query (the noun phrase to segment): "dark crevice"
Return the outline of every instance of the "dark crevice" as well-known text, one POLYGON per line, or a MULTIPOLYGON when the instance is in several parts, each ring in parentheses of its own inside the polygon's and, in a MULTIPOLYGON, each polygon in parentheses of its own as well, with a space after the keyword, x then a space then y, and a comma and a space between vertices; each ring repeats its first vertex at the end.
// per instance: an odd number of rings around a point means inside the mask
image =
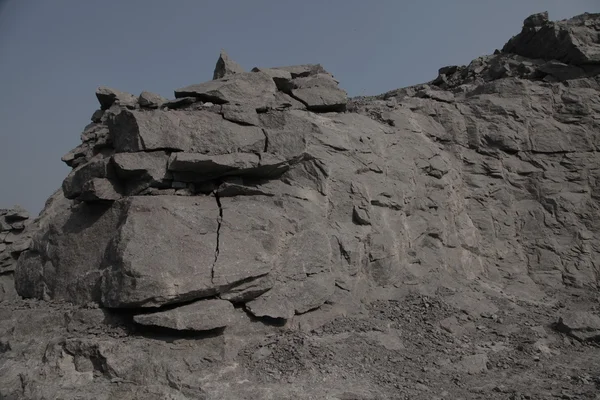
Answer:
POLYGON ((214 284, 215 269, 219 254, 220 234, 220 230, 222 225, 223 217, 223 210, 219 194, 217 189, 214 193, 215 197, 219 210, 217 233, 216 243, 215 256, 213 264, 211 270, 211 280, 214 284))
POLYGON ((243 307, 243 309, 252 322, 260 322, 267 326, 280 327, 284 326, 287 322, 287 320, 283 318, 275 318, 266 316, 260 317, 258 317, 253 314, 245 307, 243 307))
POLYGON ((349 264, 351 264, 351 259, 349 254, 344 247, 342 243, 338 237, 336 237, 336 239, 338 243, 340 254, 346 261, 349 264))
POLYGON ((132 335, 149 339, 159 340, 171 343, 181 339, 194 340, 198 340, 217 337, 222 335, 225 329, 226 328, 218 328, 205 331, 183 330, 179 330, 155 326, 148 326, 136 325, 136 328, 132 335))
POLYGON ((265 137, 265 143, 263 151, 265 153, 269 152, 268 151, 269 141, 269 138, 265 130, 263 129, 261 129, 265 137))

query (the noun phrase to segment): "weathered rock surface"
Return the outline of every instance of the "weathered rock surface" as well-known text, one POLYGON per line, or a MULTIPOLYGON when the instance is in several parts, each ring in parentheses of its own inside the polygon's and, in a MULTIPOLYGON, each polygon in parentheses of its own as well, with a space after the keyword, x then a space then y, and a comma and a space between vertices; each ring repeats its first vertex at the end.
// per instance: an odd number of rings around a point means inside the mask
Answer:
POLYGON ((102 110, 106 110, 116 103, 117 105, 129 108, 136 108, 138 103, 138 99, 134 95, 114 89, 102 86, 96 90, 96 96, 101 106, 102 110))
MULTIPOLYGON (((13 231, 25 225, 19 213, 3 213, 0 255, 10 246, 20 253, 15 273, 16 290, 22 297, 73 303, 72 307, 101 307, 103 314, 89 312, 92 320, 67 329, 103 329, 121 337, 89 336, 40 342, 25 362, 28 346, 14 337, 26 328, 6 315, 7 334, 0 333, 0 347, 11 355, 0 367, 1 396, 70 398, 83 393, 108 393, 115 397, 243 398, 351 398, 365 388, 364 398, 390 398, 402 386, 408 398, 440 398, 507 397, 501 384, 480 389, 480 381, 500 376, 513 387, 528 388, 522 371, 548 372, 546 387, 552 387, 557 372, 531 366, 558 357, 563 366, 572 362, 575 346, 586 346, 598 337, 597 311, 578 305, 579 313, 564 314, 555 328, 569 336, 529 329, 554 323, 544 318, 573 292, 582 300, 595 295, 600 283, 600 162, 598 158, 600 101, 599 14, 589 14, 554 23, 540 13, 525 20, 523 30, 498 53, 476 59, 467 66, 444 66, 433 81, 367 98, 348 99, 336 80, 319 64, 237 71, 230 59, 220 58, 214 80, 177 90, 171 102, 104 89, 98 95, 101 108, 81 135, 82 144, 62 158, 73 169, 31 228, 31 246, 20 245, 13 231), (433 302, 426 296, 410 304, 412 291, 443 299, 433 302), (107 314, 118 319, 126 328, 109 325, 107 314), (126 389, 107 388, 114 380, 126 389), (509 350, 515 340, 522 349, 509 350), (25 364, 41 370, 31 374, 25 364)), ((32 320, 48 331, 63 331, 55 314, 53 322, 32 320)), ((577 361, 591 371, 595 359, 577 361)))
POLYGON ((202 300, 170 310, 138 315, 134 316, 134 321, 141 325, 152 326, 184 331, 206 331, 225 327, 232 323, 235 317, 233 305, 229 301, 223 300, 202 300))
POLYGON ((586 311, 565 311, 559 318, 556 328, 582 341, 589 340, 593 340, 600 341, 600 316, 586 311))
POLYGON ((31 234, 27 228, 30 222, 30 214, 20 206, 16 206, 10 209, 0 209, 0 301, 12 299, 17 297, 13 275, 16 267, 19 256, 22 252, 28 249, 31 243, 31 234))
POLYGON ((138 99, 139 105, 143 108, 160 108, 168 100, 157 94, 146 91, 143 91, 140 95, 138 99))
POLYGON ((234 60, 230 59, 226 52, 222 50, 219 58, 215 67, 213 76, 213 80, 221 79, 227 76, 245 72, 243 68, 237 63, 234 60))

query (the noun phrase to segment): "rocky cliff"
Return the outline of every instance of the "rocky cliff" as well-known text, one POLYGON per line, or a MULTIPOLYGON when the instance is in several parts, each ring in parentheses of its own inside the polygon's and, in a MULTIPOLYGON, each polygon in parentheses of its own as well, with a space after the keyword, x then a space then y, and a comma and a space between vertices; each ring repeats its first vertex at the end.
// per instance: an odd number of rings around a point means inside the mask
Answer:
MULTIPOLYGON (((481 393, 504 398, 500 383, 471 392, 476 381, 461 385, 455 382, 499 367, 506 381, 516 382, 515 355, 497 358, 533 332, 540 337, 530 351, 550 358, 559 354, 549 338, 566 334, 564 342, 583 348, 600 336, 600 319, 592 306, 599 284, 600 169, 600 14, 587 14, 552 23, 544 12, 525 19, 523 30, 492 56, 480 57, 467 66, 445 66, 433 81, 371 97, 348 99, 335 78, 319 64, 245 70, 222 53, 211 81, 177 89, 173 101, 145 91, 139 97, 102 86, 96 93, 100 106, 81 135, 82 143, 62 158, 73 169, 36 221, 31 246, 20 255, 14 278, 18 295, 45 302, 5 303, 4 321, 3 397, 12 398, 110 398, 329 398, 334 399, 417 398, 453 398, 481 393), (26 314, 46 333, 29 344, 20 338, 33 334, 17 320, 26 314), (398 360, 424 368, 426 382, 411 372, 396 374, 398 360), (484 345, 493 329, 504 340, 503 349, 484 345), (437 351, 453 358, 430 358, 437 351)), ((580 369, 600 371, 597 361, 586 359, 578 363, 580 369)))

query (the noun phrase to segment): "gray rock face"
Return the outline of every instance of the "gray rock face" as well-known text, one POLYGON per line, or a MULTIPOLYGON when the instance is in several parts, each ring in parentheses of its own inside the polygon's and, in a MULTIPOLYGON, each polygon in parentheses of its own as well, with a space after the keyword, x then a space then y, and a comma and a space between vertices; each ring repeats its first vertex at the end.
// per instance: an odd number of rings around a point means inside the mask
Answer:
POLYGON ((228 76, 245 72, 243 68, 237 63, 231 59, 229 57, 226 52, 222 50, 219 58, 216 64, 213 76, 213 80, 221 79, 228 76))
POLYGON ((400 287, 407 281, 434 286, 484 281, 508 294, 540 298, 546 288, 596 287, 600 273, 594 260, 598 257, 597 157, 598 71, 592 65, 597 44, 589 34, 599 18, 590 14, 557 23, 548 22, 543 14, 528 19, 521 35, 511 39, 504 52, 474 60, 469 66, 442 67, 437 78, 429 83, 349 102, 334 77, 318 65, 252 69, 252 73, 232 70, 214 80, 177 90, 169 107, 140 102, 141 110, 127 102, 128 97, 115 91, 101 95, 104 113, 82 133, 82 145, 63 158, 73 169, 62 185, 67 208, 49 217, 19 261, 16 287, 22 296, 85 302, 94 301, 107 308, 157 307, 215 297, 242 304, 254 316, 293 320, 348 301, 362 301, 368 292, 400 287), (567 28, 566 41, 554 42, 554 47, 528 44, 559 33, 567 28))
POLYGON ((202 300, 170 310, 145 314, 135 316, 134 320, 137 324, 186 331, 206 331, 225 327, 232 323, 234 319, 234 310, 233 306, 229 301, 221 300, 202 300))
POLYGON ((496 54, 478 58, 466 66, 443 67, 433 81, 376 96, 347 100, 332 75, 316 64, 229 72, 213 81, 178 90, 174 101, 153 100, 147 92, 135 100, 119 91, 102 90, 101 109, 81 134, 81 144, 62 158, 73 169, 37 219, 30 223, 24 210, 0 210, 0 300, 0 333, 0 398, 172 399, 285 398, 392 398, 401 392, 406 398, 595 397, 594 375, 598 370, 598 350, 589 343, 600 338, 597 300, 600 272, 600 161, 599 157, 600 65, 595 61, 599 15, 588 14, 553 23, 542 12, 525 20, 523 31, 496 54), (562 382, 558 393, 546 372, 560 370, 568 363, 579 378, 562 382), (42 300, 15 301, 15 295, 42 300), (558 322, 549 317, 559 308, 558 322))
POLYGON ((30 223, 30 215, 26 210, 18 205, 10 209, 0 209, 0 302, 7 300, 14 299, 17 295, 15 290, 14 273, 17 263, 20 254, 29 248, 31 241, 31 233, 27 228, 30 223))

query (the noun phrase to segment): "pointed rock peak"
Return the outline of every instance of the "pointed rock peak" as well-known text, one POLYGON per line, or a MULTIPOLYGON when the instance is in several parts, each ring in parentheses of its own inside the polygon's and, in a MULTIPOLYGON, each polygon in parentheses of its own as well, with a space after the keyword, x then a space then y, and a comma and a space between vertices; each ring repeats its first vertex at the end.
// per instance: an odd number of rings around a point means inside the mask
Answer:
POLYGON ((244 73, 245 71, 240 65, 231 59, 229 57, 225 51, 221 50, 220 56, 216 64, 213 76, 213 80, 221 79, 226 76, 240 73, 244 73))
POLYGON ((525 27, 540 27, 548 23, 549 21, 549 16, 547 11, 539 13, 538 13, 531 15, 525 19, 523 23, 525 27))

